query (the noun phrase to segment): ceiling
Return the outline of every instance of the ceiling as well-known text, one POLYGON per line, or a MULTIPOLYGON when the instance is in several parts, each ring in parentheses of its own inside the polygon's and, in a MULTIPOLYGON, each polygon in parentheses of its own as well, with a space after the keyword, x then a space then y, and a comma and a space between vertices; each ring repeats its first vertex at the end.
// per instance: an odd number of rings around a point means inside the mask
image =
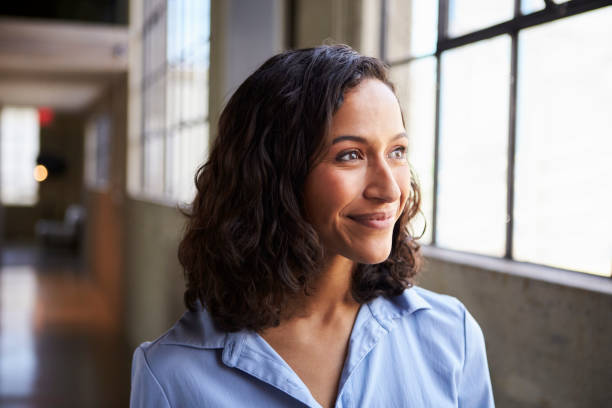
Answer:
POLYGON ((83 23, 73 23, 30 19, 0 18, 0 105, 24 105, 49 107, 59 111, 78 111, 88 107, 112 80, 127 73, 128 59, 128 29, 124 26, 83 23))

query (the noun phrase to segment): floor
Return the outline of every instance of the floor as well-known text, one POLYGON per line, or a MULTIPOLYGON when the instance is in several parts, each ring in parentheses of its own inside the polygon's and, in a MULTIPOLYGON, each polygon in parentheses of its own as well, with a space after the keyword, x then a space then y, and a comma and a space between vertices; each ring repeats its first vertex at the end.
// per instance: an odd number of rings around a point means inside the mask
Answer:
POLYGON ((111 317, 105 313, 104 300, 90 279, 80 266, 79 260, 68 252, 42 251, 33 245, 4 245, 2 253, 2 265, 0 269, 0 408, 77 407, 128 407, 129 390, 130 351, 117 333, 111 317))

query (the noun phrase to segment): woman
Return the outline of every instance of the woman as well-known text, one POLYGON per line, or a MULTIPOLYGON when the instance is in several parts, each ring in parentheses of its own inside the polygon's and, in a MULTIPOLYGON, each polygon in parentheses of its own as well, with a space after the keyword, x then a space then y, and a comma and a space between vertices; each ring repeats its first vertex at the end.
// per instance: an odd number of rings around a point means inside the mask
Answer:
POLYGON ((420 261, 419 248, 406 226, 419 210, 420 196, 407 159, 408 144, 400 108, 382 62, 358 54, 347 46, 324 46, 280 54, 269 59, 238 88, 221 115, 218 134, 208 162, 198 170, 196 181, 198 192, 192 206, 185 234, 179 249, 179 259, 185 270, 187 285, 184 299, 189 310, 173 328, 157 340, 140 346, 134 354, 131 405, 135 407, 284 407, 288 406, 335 407, 491 407, 493 402, 482 333, 476 323, 459 301, 412 286, 420 261))

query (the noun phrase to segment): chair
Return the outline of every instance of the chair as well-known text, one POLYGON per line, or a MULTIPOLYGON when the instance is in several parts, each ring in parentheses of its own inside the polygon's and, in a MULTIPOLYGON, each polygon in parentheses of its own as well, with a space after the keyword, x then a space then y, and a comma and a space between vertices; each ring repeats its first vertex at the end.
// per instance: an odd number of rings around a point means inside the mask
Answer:
POLYGON ((63 221, 50 220, 42 219, 37 221, 35 227, 35 235, 44 245, 69 247, 77 249, 81 241, 82 234, 86 213, 84 207, 78 204, 70 204, 66 210, 63 221))

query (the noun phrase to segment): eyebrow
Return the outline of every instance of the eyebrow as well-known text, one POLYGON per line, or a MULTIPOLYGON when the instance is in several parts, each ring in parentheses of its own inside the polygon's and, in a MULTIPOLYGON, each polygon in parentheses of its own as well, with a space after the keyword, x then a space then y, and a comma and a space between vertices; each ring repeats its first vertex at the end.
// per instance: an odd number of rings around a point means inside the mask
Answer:
MULTIPOLYGON (((367 142, 366 138, 360 136, 348 135, 342 135, 344 136, 339 136, 333 139, 332 144, 332 145, 346 140, 353 141, 365 144, 367 142)), ((394 141, 401 138, 407 138, 407 136, 405 132, 401 132, 394 136, 390 141, 394 141)))

